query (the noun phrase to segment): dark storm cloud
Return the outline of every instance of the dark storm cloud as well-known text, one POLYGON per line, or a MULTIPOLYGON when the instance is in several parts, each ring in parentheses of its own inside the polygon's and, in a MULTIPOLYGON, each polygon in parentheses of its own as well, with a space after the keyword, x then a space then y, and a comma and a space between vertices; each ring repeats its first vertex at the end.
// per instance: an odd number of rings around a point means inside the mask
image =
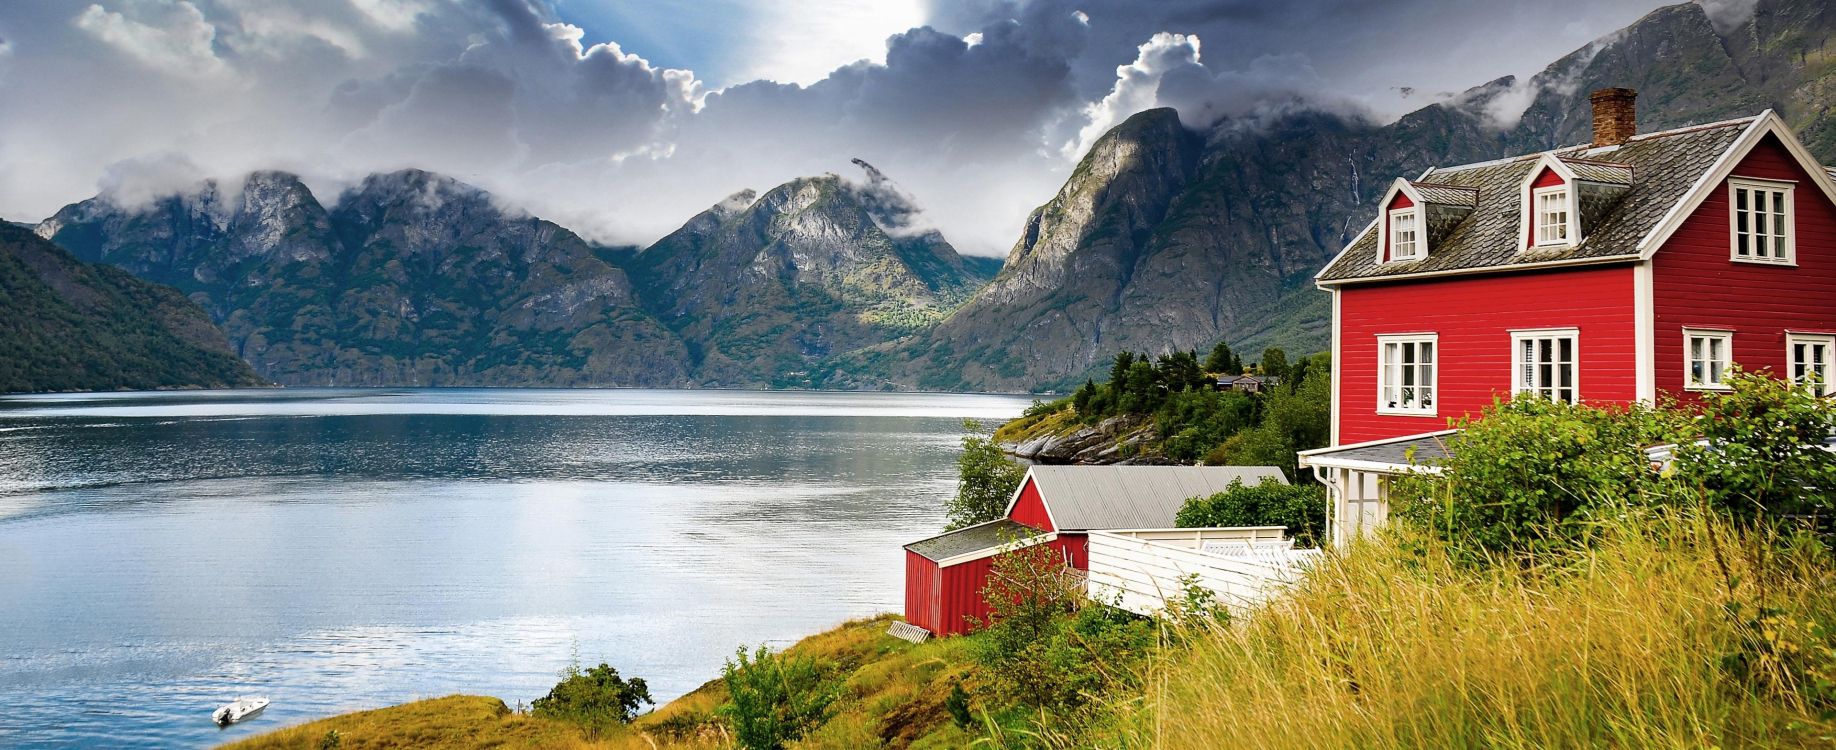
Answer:
MULTIPOLYGON (((585 30, 559 21, 548 0, 52 0, 0 5, 0 215, 29 221, 105 187, 125 201, 259 168, 293 169, 320 186, 356 180, 368 171, 413 166, 455 174, 599 239, 640 242, 660 236, 694 212, 746 186, 763 190, 796 176, 851 171, 849 159, 863 159, 898 181, 902 221, 941 228, 958 247, 975 252, 1003 252, 1029 210, 1050 197, 1086 144, 1115 122, 1149 106, 1174 106, 1190 126, 1311 107, 1389 117, 1426 103, 1401 91, 1458 91, 1504 73, 1526 73, 1632 20, 1655 0, 1547 0, 1540 4, 1343 0, 929 0, 929 25, 892 34, 881 59, 846 64, 808 86, 757 81, 708 92, 691 71, 658 67, 617 42, 619 29, 594 29, 592 46, 585 30)), ((1719 18, 1750 12, 1752 0, 1713 0, 1719 18)), ((875 170, 863 189, 893 189, 875 170)), ((761 5, 757 15, 790 13, 761 5)))

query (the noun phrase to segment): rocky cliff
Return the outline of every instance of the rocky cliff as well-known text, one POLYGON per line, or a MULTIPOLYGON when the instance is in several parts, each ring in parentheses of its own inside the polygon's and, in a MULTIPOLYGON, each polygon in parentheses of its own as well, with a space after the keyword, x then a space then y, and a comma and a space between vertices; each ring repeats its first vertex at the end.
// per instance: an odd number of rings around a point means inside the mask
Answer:
POLYGON ((835 355, 891 341, 937 322, 991 276, 990 265, 962 258, 937 231, 910 226, 914 209, 874 168, 861 162, 870 179, 862 185, 831 175, 793 180, 760 195, 743 191, 689 220, 684 226, 636 255, 629 263, 648 310, 690 344, 690 369, 697 381, 712 385, 767 384, 790 387, 811 385, 813 369, 835 355))
POLYGON ((119 269, 86 263, 23 227, 0 221, 0 392, 234 387, 259 385, 264 382, 231 351, 228 341, 200 308, 174 289, 141 280, 119 269))
POLYGON ((928 388, 1019 390, 1073 385, 1119 350, 1203 349, 1222 339, 1247 352, 1273 344, 1307 352, 1325 348, 1329 315, 1326 295, 1313 290, 1309 278, 1373 216, 1372 206, 1393 177, 1414 175, 1431 165, 1471 162, 1585 142, 1591 137, 1590 91, 1612 85, 1638 88, 1641 130, 1652 131, 1777 109, 1825 161, 1836 159, 1836 12, 1819 0, 1760 0, 1750 20, 1719 31, 1698 4, 1662 7, 1631 26, 1563 57, 1527 82, 1502 78, 1384 125, 1324 112, 1297 113, 1269 121, 1225 121, 1201 134, 1186 130, 1171 110, 1143 112, 1098 140, 1056 197, 1033 213, 997 279, 939 326, 889 355, 855 359, 856 370, 881 371, 900 385, 928 388))
POLYGON ((293 174, 257 172, 235 187, 209 182, 195 191, 165 197, 148 206, 122 206, 101 197, 67 207, 38 227, 38 232, 91 261, 105 262, 185 292, 221 324, 239 354, 275 382, 300 385, 684 385, 686 347, 638 306, 628 277, 577 236, 552 223, 501 207, 486 192, 439 175, 409 170, 370 177, 344 193, 330 211, 293 174))

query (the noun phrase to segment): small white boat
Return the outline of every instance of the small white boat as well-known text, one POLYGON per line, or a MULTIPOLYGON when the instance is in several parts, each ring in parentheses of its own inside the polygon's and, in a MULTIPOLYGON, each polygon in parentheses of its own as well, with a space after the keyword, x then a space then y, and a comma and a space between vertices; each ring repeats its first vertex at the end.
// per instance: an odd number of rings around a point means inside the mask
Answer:
POLYGON ((257 696, 255 697, 238 697, 235 701, 217 708, 212 715, 213 721, 220 726, 226 726, 243 721, 259 713, 269 705, 270 701, 267 697, 257 696))

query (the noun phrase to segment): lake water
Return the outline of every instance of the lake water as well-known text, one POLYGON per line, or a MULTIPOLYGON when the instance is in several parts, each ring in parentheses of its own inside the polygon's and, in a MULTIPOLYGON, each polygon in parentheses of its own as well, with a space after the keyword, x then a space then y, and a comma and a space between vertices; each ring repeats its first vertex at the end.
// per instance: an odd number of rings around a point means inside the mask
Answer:
POLYGON ((901 607, 901 544, 939 531, 963 417, 998 421, 1019 414, 1027 399, 1001 396, 702 391, 453 389, 405 390, 275 390, 0 397, 0 747, 192 747, 214 744, 333 713, 458 692, 495 695, 514 705, 542 696, 575 654, 584 666, 608 661, 626 675, 645 677, 661 702, 717 677, 723 660, 744 643, 783 645, 846 620, 901 607), (275 703, 257 720, 221 731, 209 723, 209 711, 241 694, 267 694, 275 703))

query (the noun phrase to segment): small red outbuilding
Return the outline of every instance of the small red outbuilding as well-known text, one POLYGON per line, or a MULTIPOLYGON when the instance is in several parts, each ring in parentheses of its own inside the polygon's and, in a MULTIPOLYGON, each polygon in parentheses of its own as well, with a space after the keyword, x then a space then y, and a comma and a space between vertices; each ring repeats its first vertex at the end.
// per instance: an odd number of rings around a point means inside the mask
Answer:
POLYGON ((972 619, 987 619, 988 610, 981 594, 996 556, 1021 546, 1047 544, 1058 550, 1069 568, 1088 570, 1087 531, 1174 528, 1176 515, 1187 499, 1223 492, 1235 481, 1256 485, 1266 479, 1287 483, 1281 471, 1273 467, 1112 466, 1033 466, 1009 502, 1005 517, 906 545, 906 621, 939 636, 961 634, 972 628, 972 619))

